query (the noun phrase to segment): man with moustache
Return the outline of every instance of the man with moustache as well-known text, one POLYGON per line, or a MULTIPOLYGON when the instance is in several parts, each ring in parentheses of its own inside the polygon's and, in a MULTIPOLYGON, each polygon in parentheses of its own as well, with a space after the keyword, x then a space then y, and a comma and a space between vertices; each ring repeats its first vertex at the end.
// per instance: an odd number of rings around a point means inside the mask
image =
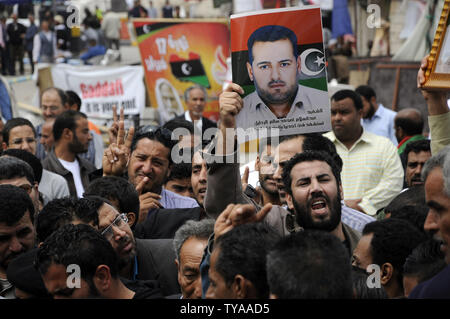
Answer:
MULTIPOLYGON (((298 84, 301 63, 298 51, 297 37, 293 31, 283 26, 275 25, 268 25, 257 29, 250 36, 247 42, 249 61, 246 66, 250 80, 254 82, 255 91, 244 98, 244 109, 236 116, 237 126, 244 129, 255 128, 262 128, 256 123, 285 118, 296 118, 307 115, 307 111, 311 111, 328 107, 329 103, 326 92, 298 84)), ((318 121, 323 120, 322 115, 327 112, 317 113, 318 121)), ((281 134, 285 134, 286 129, 279 127, 281 134)), ((263 129, 268 125, 264 124, 263 129)))
POLYGON ((429 159, 425 165, 422 172, 422 177, 425 182, 425 189, 427 205, 430 209, 425 222, 424 229, 430 233, 437 240, 441 242, 441 251, 444 252, 447 265, 441 272, 429 280, 417 285, 409 295, 409 299, 423 299, 450 298, 450 202, 450 146, 447 146, 438 153, 429 159))
POLYGON ((287 194, 287 202, 290 209, 294 211, 296 216, 298 225, 305 229, 313 229, 326 231, 331 233, 340 239, 347 248, 350 256, 357 244, 361 236, 360 233, 345 224, 341 222, 341 209, 342 187, 340 176, 340 171, 338 167, 330 156, 324 152, 318 151, 305 151, 305 152, 297 154, 287 162, 283 170, 283 179, 287 194))
POLYGON ((99 222, 98 228, 100 233, 109 241, 119 257, 119 275, 127 279, 134 280, 158 280, 161 286, 161 293, 166 296, 179 293, 180 289, 177 280, 177 269, 174 262, 175 256, 172 246, 172 239, 166 239, 151 240, 141 239, 136 239, 131 228, 126 214, 121 214, 111 205, 105 201, 98 210, 99 222))
POLYGON ((374 134, 387 137, 396 147, 398 143, 396 135, 396 130, 394 127, 394 120, 397 114, 396 112, 386 108, 381 104, 377 103, 375 90, 367 85, 361 85, 355 89, 355 92, 359 94, 361 97, 363 105, 363 114, 362 125, 364 129, 374 134))
POLYGON ((197 203, 193 198, 182 196, 170 191, 166 190, 163 186, 166 179, 169 174, 172 163, 172 148, 175 146, 176 142, 172 140, 172 132, 164 128, 159 128, 155 130, 145 131, 139 131, 134 136, 134 128, 130 128, 126 141, 123 120, 119 122, 119 128, 117 136, 117 142, 111 143, 109 147, 105 150, 103 160, 103 175, 127 176, 130 183, 134 185, 139 194, 140 208, 138 224, 145 221, 150 211, 161 208, 171 209, 176 208, 191 208, 198 207, 197 203))
MULTIPOLYGON (((206 157, 208 161, 208 181, 209 187, 205 205, 206 211, 210 214, 219 215, 229 203, 241 204, 252 203, 259 209, 258 205, 242 191, 235 149, 226 149, 226 145, 233 145, 235 136, 226 129, 236 128, 236 115, 242 110, 242 100, 239 95, 242 89, 239 85, 232 83, 221 95, 219 101, 221 118, 219 126, 220 132, 217 137, 217 144, 214 151, 209 149, 206 157)), ((342 168, 342 161, 337 154, 333 143, 319 134, 298 135, 281 136, 273 153, 273 170, 265 169, 269 174, 273 174, 272 178, 276 181, 282 206, 286 204, 286 195, 282 178, 282 170, 288 160, 298 153, 308 150, 321 150, 331 154, 338 165, 342 168)), ((342 222, 361 232, 365 224, 375 220, 374 218, 348 207, 342 201, 342 222)), ((281 223, 288 234, 288 229, 292 231, 299 225, 293 224, 292 215, 273 201, 273 216, 281 217, 281 223), (285 226, 288 221, 290 226, 285 226)))
POLYGON ((431 153, 430 140, 425 139, 411 142, 407 144, 404 153, 406 161, 405 176, 405 182, 407 187, 412 187, 422 185, 424 184, 421 175, 422 170, 427 160, 431 157, 431 153))
POLYGON ((57 117, 53 126, 53 132, 55 143, 54 147, 45 159, 42 164, 45 169, 63 176, 66 180, 69 187, 70 196, 80 198, 83 196, 84 190, 89 184, 89 174, 95 170, 95 166, 86 160, 77 156, 81 153, 87 152, 89 143, 92 139, 89 129, 86 114, 79 112, 70 110, 63 113, 57 117))
POLYGON ((26 191, 16 186, 10 185, 0 185, 0 217, 0 297, 11 298, 15 298, 14 292, 14 288, 7 279, 6 275, 6 271, 10 262, 17 256, 33 248, 35 244, 34 213, 34 207, 32 201, 26 191))

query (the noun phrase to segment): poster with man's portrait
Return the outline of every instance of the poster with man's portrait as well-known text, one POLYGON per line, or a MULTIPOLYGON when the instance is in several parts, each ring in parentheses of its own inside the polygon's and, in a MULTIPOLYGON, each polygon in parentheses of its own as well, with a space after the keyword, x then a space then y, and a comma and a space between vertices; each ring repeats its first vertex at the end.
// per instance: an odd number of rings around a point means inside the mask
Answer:
MULTIPOLYGON (((319 132, 325 132, 331 130, 330 105, 327 86, 326 65, 323 42, 321 15, 319 7, 311 6, 307 8, 287 8, 232 15, 230 20, 233 82, 244 88, 243 107, 236 117, 236 127, 246 130, 245 140, 252 140, 246 133, 255 131, 261 132, 268 129, 278 129, 279 135, 319 132)), ((237 135, 241 143, 244 137, 237 135)))

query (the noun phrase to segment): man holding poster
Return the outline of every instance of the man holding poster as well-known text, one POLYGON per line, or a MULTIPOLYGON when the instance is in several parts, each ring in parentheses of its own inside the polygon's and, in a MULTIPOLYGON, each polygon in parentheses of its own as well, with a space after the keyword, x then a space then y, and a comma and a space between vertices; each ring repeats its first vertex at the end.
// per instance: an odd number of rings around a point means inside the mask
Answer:
POLYGON ((250 78, 254 83, 256 90, 244 98, 244 107, 237 117, 237 126, 246 129, 259 126, 272 119, 295 118, 307 116, 315 109, 329 105, 327 92, 297 84, 301 67, 301 62, 297 47, 297 38, 294 32, 286 27, 275 25, 268 25, 255 30, 248 40, 248 48, 249 62, 247 62, 247 70, 250 78))

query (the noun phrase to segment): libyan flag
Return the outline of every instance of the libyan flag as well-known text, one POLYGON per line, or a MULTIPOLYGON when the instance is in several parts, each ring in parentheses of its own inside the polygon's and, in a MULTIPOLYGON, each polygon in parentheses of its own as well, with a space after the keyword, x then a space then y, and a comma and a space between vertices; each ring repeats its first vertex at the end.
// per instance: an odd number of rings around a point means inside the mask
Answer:
POLYGON ((184 59, 175 54, 172 54, 169 59, 170 66, 173 74, 178 80, 183 81, 187 81, 195 83, 200 85, 206 88, 210 88, 210 84, 205 72, 199 56, 198 54, 190 52, 188 59, 184 59))

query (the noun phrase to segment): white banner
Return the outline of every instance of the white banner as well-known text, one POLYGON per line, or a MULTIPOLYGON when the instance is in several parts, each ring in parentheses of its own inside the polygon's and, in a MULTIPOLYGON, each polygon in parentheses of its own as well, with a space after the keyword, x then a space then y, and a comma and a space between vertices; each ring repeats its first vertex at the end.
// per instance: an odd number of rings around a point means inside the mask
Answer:
POLYGON ((64 90, 72 90, 78 94, 82 100, 81 112, 85 113, 95 124, 105 125, 112 120, 112 106, 116 105, 119 111, 123 106, 125 115, 133 115, 142 114, 145 104, 144 69, 140 66, 102 67, 61 65, 52 66, 52 76, 54 85, 64 90))

